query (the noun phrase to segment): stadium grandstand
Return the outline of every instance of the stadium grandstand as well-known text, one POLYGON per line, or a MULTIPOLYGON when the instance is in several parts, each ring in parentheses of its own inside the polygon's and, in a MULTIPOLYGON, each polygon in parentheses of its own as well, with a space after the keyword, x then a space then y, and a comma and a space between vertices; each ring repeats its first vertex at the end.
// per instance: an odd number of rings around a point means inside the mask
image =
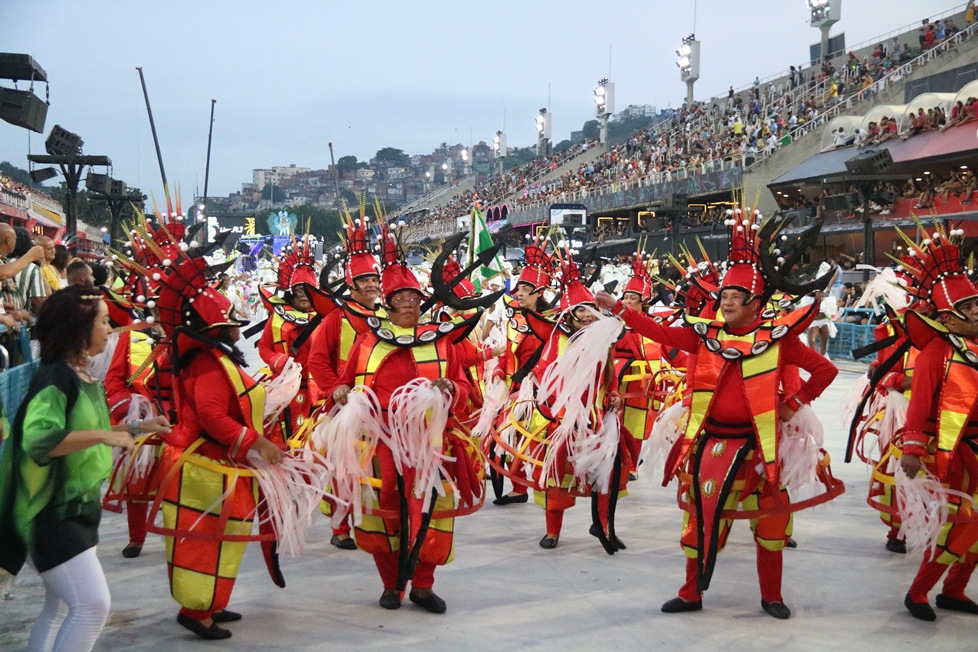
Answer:
MULTIPOLYGON (((943 24, 944 39, 927 42, 921 34, 919 21, 847 49, 844 53, 819 65, 785 71, 731 90, 727 93, 676 111, 671 120, 636 132, 627 140, 607 149, 592 141, 491 177, 460 192, 446 192, 435 202, 416 201, 410 236, 413 240, 442 237, 457 230, 457 219, 477 203, 491 217, 506 215, 506 226, 516 229, 530 228, 547 221, 549 205, 556 203, 584 203, 589 210, 588 237, 603 242, 648 235, 666 238, 687 230, 708 239, 737 188, 762 189, 826 148, 851 147, 855 156, 861 128, 890 116, 896 121, 898 142, 915 130, 908 102, 916 116, 919 107, 904 95, 924 80, 976 61, 975 25, 965 23, 965 4, 944 13, 929 17, 931 24, 943 24)), ((766 213, 777 209, 816 210, 822 191, 811 188, 789 190, 785 187, 760 193, 761 210, 766 213)), ((949 122, 955 93, 930 93, 922 100, 925 111, 944 111, 949 122)), ((969 78, 959 79, 957 91, 969 78)))

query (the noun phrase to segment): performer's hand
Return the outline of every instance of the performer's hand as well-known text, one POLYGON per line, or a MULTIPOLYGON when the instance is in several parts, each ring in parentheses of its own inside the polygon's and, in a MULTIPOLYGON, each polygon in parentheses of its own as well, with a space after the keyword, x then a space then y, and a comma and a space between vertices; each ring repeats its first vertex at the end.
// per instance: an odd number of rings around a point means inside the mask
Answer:
POLYGON ((778 413, 779 419, 783 422, 790 421, 797 411, 793 409, 785 402, 781 402, 778 408, 778 413))
POLYGON ((617 299, 605 291, 599 291, 595 296, 595 305, 601 310, 611 310, 617 305, 617 299))
POLYGON ((505 352, 507 348, 505 343, 492 348, 491 352, 493 358, 501 357, 505 352))
POLYGON ((912 377, 904 376, 900 384, 898 389, 902 392, 909 391, 912 387, 912 377))
POLYGON ((165 416, 156 416, 151 418, 143 420, 140 424, 140 431, 145 434, 168 433, 171 431, 171 425, 165 416))
POLYGON ((622 400, 620 396, 610 396, 608 400, 608 405, 610 410, 618 410, 622 405, 622 400))
POLYGON ((112 447, 121 449, 127 452, 131 450, 135 444, 131 436, 126 431, 105 431, 103 439, 103 443, 112 447))
POLYGON ((336 388, 332 394, 332 397, 335 403, 342 406, 346 405, 348 399, 348 395, 350 391, 350 387, 342 385, 336 388))
POLYGON ((917 475, 921 467, 920 456, 908 454, 903 454, 900 460, 901 467, 906 474, 908 478, 915 478, 917 475))
POLYGON ((269 463, 275 465, 282 462, 284 455, 282 451, 273 443, 263 437, 259 437, 252 446, 256 450, 257 450, 264 460, 269 463))
POLYGON ((454 384, 452 381, 446 378, 437 378, 431 382, 431 386, 436 388, 444 392, 450 396, 454 394, 455 389, 454 384))

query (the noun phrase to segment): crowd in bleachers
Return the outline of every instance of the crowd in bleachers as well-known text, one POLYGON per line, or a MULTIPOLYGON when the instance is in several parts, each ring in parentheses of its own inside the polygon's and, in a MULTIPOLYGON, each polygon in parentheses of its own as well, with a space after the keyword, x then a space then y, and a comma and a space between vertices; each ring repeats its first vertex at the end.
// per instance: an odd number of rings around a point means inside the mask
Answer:
MULTIPOLYGON (((946 47, 959 29, 951 18, 935 21, 923 20, 916 44, 898 36, 876 45, 871 52, 860 59, 851 51, 838 68, 830 62, 808 68, 791 66, 784 83, 764 86, 758 78, 744 92, 736 93, 731 85, 728 96, 676 110, 671 122, 640 130, 624 143, 613 146, 607 153, 555 179, 533 182, 533 174, 557 168, 548 157, 490 178, 476 190, 458 194, 447 204, 430 212, 424 221, 432 222, 465 213, 476 199, 486 206, 505 200, 521 205, 566 200, 569 193, 599 191, 609 185, 634 183, 650 175, 671 172, 700 173, 720 162, 748 166, 793 141, 799 129, 824 122, 828 108, 845 101, 859 102, 872 97, 882 77, 899 70, 900 66, 929 48, 946 47)), ((909 137, 921 130, 913 126, 902 135, 892 115, 865 132, 845 138, 845 144, 869 145, 902 136, 909 137)), ((948 116, 933 110, 924 118, 925 128, 943 128, 978 116, 978 102, 957 108, 948 116)))

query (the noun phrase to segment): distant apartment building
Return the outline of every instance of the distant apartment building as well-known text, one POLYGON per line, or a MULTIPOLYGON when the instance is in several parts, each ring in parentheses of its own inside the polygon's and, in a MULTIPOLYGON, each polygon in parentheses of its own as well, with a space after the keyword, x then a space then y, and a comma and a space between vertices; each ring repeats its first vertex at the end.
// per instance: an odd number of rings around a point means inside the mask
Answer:
POLYGON ((268 184, 275 185, 279 185, 284 179, 288 179, 297 174, 308 173, 312 168, 298 167, 293 163, 288 166, 274 166, 270 168, 262 169, 253 169, 253 182, 258 189, 264 188, 268 184))
POLYGON ((648 105, 630 105, 623 110, 615 114, 612 118, 614 120, 620 120, 618 121, 647 117, 656 117, 656 110, 654 106, 648 105))

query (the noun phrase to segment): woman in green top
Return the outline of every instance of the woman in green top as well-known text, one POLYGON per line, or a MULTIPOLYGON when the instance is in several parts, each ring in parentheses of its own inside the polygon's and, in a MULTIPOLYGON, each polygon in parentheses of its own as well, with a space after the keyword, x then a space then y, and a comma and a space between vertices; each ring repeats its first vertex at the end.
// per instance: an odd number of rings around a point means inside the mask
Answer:
POLYGON ((91 650, 101 631, 109 610, 110 600, 105 578, 95 552, 101 515, 100 489, 111 469, 111 448, 132 449, 132 436, 139 432, 169 431, 169 424, 162 418, 112 427, 102 385, 86 373, 89 357, 104 351, 110 332, 107 308, 97 290, 75 285, 53 293, 40 308, 35 330, 40 346, 42 364, 34 376, 9 438, 0 451, 0 566, 16 575, 28 555, 45 583, 45 605, 32 630, 28 650, 48 649, 54 637, 54 650, 91 650), (68 615, 58 628, 58 611, 62 601, 68 605, 68 615))

